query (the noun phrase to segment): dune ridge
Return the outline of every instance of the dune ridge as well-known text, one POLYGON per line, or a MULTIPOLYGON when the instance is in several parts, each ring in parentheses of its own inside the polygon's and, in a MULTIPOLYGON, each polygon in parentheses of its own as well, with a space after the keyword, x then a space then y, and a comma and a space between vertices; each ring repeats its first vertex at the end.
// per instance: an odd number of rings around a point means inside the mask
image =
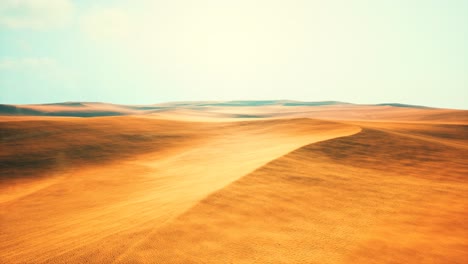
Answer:
POLYGON ((462 160, 468 153, 465 149, 434 142, 428 142, 367 127, 361 133, 308 145, 269 163, 261 168, 208 197, 150 237, 119 263, 130 263, 138 257, 140 263, 149 263, 153 260, 168 259, 173 263, 342 263, 464 263, 468 260, 468 227, 464 220, 467 208, 466 164, 462 160), (425 148, 427 152, 414 151, 415 146, 425 148), (408 156, 415 156, 414 162, 408 163, 408 156), (434 174, 435 167, 439 172, 434 174))
MULTIPOLYGON (((160 138, 169 150, 151 151, 128 157, 117 162, 102 163, 107 155, 120 155, 113 150, 97 148, 97 157, 105 158, 99 163, 89 162, 86 157, 74 170, 59 172, 59 176, 52 177, 50 185, 33 180, 26 182, 32 186, 29 192, 24 193, 24 185, 9 192, 0 205, 2 232, 0 237, 3 242, 0 246, 2 253, 0 259, 7 263, 12 261, 41 263, 74 261, 79 262, 101 259, 102 263, 116 257, 130 244, 140 240, 144 235, 174 218, 210 193, 228 184, 277 157, 309 143, 358 132, 358 126, 305 119, 225 123, 186 123, 130 118, 124 122, 146 122, 149 130, 165 126, 164 134, 174 135, 168 139, 160 138), (198 135, 184 134, 189 140, 176 136, 186 129, 198 135), (99 247, 103 242, 107 245, 105 249, 99 247), (174 138, 177 144, 170 142, 174 138)), ((102 118, 89 128, 94 136, 97 130, 101 133, 111 126, 123 121, 119 118, 102 118)), ((72 135, 77 132, 84 136, 90 131, 84 133, 73 124, 79 122, 72 119, 67 131, 72 135)), ((13 126, 37 125, 42 123, 25 123, 11 122, 13 126)), ((16 135, 10 138, 14 143, 23 140, 25 136, 16 135)), ((126 150, 129 146, 112 145, 119 150, 126 150)), ((111 133, 106 135, 102 140, 118 136, 111 133)), ((66 151, 65 146, 55 146, 56 150, 66 151)), ((132 135, 136 132, 130 129, 125 135, 132 135)), ((99 146, 107 143, 94 140, 99 146)), ((80 158, 72 154, 71 159, 80 158)), ((138 147, 139 141, 132 146, 138 147)), ((150 141, 142 141, 147 145, 150 141)))

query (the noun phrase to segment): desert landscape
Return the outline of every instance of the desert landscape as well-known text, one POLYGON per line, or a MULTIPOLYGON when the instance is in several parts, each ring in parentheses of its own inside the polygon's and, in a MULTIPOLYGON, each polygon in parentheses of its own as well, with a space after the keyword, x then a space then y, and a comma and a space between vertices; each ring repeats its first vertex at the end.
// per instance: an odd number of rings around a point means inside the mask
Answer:
POLYGON ((196 101, 142 105, 124 105, 84 102, 26 105, 0 105, 0 263, 371 263, 468 263, 468 178, 468 111, 399 104, 362 105, 333 101, 313 102, 275 100, 269 101, 196 101))
POLYGON ((232 0, 125 0, 111 1, 55 0, 0 0, 0 264, 209 264, 468 264, 468 48, 468 1, 458 0, 232 0))

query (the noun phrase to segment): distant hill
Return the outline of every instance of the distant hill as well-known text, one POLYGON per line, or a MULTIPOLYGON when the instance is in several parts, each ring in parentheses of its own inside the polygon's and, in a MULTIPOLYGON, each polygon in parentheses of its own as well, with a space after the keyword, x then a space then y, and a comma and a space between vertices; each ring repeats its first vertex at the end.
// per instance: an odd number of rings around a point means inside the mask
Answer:
POLYGON ((18 107, 14 105, 8 105, 0 104, 0 114, 3 115, 41 115, 41 112, 39 111, 34 110, 26 108, 18 107))
POLYGON ((32 105, 0 105, 0 115, 21 116, 53 116, 76 117, 86 117, 109 116, 115 116, 126 115, 127 113, 118 108, 113 110, 108 104, 98 103, 82 103, 76 102, 70 103, 65 103, 42 104, 32 105), (101 104, 103 107, 97 107, 96 104, 101 104))
POLYGON ((334 101, 306 102, 287 100, 261 100, 249 101, 238 100, 234 101, 198 101, 176 102, 171 102, 152 105, 121 105, 96 102, 69 102, 42 104, 22 105, 8 105, 4 104, 0 105, 0 115, 21 115, 44 116, 60 116, 83 117, 116 116, 134 114, 145 114, 181 108, 192 109, 203 109, 207 107, 250 107, 273 106, 311 106, 342 105, 349 105, 349 103, 334 101))
POLYGON ((381 103, 376 105, 383 106, 388 106, 397 107, 414 108, 422 108, 426 109, 433 108, 431 107, 416 105, 405 104, 395 103, 381 103))
POLYGON ((318 106, 337 105, 351 105, 351 103, 342 102, 338 101, 329 101, 311 102, 292 101, 282 104, 285 106, 318 106))
POLYGON ((166 118, 170 119, 185 118, 197 118, 213 120, 223 118, 233 119, 282 118, 295 118, 300 117, 322 119, 345 120, 385 120, 431 122, 466 122, 468 118, 468 110, 443 109, 414 105, 396 103, 366 104, 355 104, 337 101, 320 101, 316 102, 285 100, 235 100, 233 101, 197 101, 171 102, 148 105, 122 105, 98 102, 69 102, 42 104, 20 105, 12 105, 0 104, 0 116, 49 116, 72 117, 92 117, 138 115, 151 115, 156 118, 166 118))
POLYGON ((188 102, 172 102, 161 104, 167 106, 211 106, 234 107, 238 106, 241 107, 269 106, 277 105, 278 106, 319 106, 330 105, 347 104, 351 104, 343 102, 335 101, 328 101, 308 102, 288 100, 236 100, 232 101, 218 101, 212 102, 214 101, 188 102))

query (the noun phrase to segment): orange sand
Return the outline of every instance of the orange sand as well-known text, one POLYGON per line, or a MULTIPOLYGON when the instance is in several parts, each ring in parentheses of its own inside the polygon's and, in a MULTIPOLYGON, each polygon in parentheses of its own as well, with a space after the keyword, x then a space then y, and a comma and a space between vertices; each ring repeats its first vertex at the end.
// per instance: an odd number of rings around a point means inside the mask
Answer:
MULTIPOLYGON (((219 107, 202 110, 176 110, 140 116, 82 118, 62 117, 0 117, 0 263, 468 263, 468 225, 464 222, 468 207, 467 182, 468 130, 464 111, 360 106, 350 113, 352 106, 325 106, 321 108, 297 107, 294 111, 278 106, 259 107, 219 107), (305 117, 319 117, 343 121, 325 121, 305 117), (248 114, 262 118, 242 117, 248 114)), ((42 110, 55 111, 54 107, 36 106, 42 110)))

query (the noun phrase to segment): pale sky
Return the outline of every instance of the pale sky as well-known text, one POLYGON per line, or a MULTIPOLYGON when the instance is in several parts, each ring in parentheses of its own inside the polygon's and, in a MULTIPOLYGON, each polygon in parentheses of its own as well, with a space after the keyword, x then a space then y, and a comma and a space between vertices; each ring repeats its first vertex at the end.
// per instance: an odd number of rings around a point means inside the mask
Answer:
POLYGON ((242 100, 285 99, 309 101, 335 100, 356 103, 381 103, 392 102, 442 107, 468 109, 468 0, 235 0, 153 0, 92 1, 88 0, 0 0, 0 103, 16 104, 73 101, 96 101, 127 104, 148 104, 169 101, 204 100, 242 100))

